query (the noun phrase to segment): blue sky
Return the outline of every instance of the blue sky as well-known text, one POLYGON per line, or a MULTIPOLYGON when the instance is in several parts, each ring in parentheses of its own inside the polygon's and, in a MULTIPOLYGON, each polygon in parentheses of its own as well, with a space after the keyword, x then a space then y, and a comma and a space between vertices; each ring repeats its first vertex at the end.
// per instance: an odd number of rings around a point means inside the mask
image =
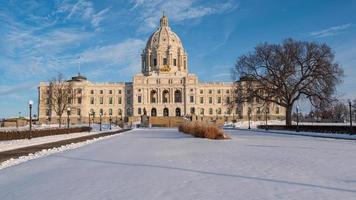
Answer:
POLYGON ((279 43, 284 39, 290 37, 301 40, 325 42, 332 47, 336 55, 336 61, 341 64, 345 72, 344 82, 338 87, 338 95, 342 98, 356 98, 356 1, 301 0, 297 1, 273 0, 266 1, 258 0, 139 0, 126 1, 122 0, 54 0, 50 1, 38 0, 1 0, 0 5, 0 118, 27 114, 27 103, 29 99, 37 100, 37 87, 40 81, 47 81, 60 71, 68 78, 77 73, 80 59, 82 73, 94 82, 110 82, 131 81, 132 76, 140 70, 140 54, 149 36, 155 29, 164 10, 169 19, 172 28, 182 40, 189 57, 189 71, 199 75, 201 81, 231 81, 230 70, 239 56, 253 50, 253 47, 262 42, 279 43))

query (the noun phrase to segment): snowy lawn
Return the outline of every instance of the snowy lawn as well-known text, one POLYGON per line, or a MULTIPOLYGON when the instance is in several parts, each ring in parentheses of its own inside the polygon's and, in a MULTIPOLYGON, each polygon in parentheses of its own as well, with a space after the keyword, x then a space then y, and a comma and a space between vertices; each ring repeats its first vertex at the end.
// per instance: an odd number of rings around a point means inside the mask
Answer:
MULTIPOLYGON (((21 148, 29 146, 38 145, 46 143, 55 142, 63 140, 71 139, 100 133, 101 132, 95 129, 94 131, 88 132, 84 132, 67 134, 63 134, 50 136, 38 137, 33 138, 29 140, 29 139, 10 140, 0 141, 0 152, 3 151, 7 151, 9 150, 21 148)), ((120 129, 120 127, 113 127, 111 131, 116 131, 120 129)), ((107 130, 106 128, 105 132, 109 132, 108 128, 107 130)))
POLYGON ((356 142, 352 141, 252 132, 237 130, 227 131, 233 140, 212 140, 195 138, 179 133, 174 129, 137 129, 76 149, 51 155, 0 170, 0 199, 76 199, 212 199, 339 199, 356 199, 356 142))

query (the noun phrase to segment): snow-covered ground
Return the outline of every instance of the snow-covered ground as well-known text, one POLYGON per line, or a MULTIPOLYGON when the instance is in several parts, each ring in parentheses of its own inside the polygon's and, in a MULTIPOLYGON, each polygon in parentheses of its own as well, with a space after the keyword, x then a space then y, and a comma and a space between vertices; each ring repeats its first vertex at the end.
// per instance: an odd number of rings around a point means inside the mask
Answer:
MULTIPOLYGON (((310 122, 299 122, 299 125, 309 125, 328 126, 347 126, 350 124, 348 123, 328 123, 310 122)), ((229 122, 224 124, 228 126, 229 126, 233 125, 238 128, 248 128, 249 124, 249 122, 247 121, 239 121, 235 123, 229 122)), ((250 121, 250 127, 254 129, 257 128, 258 125, 266 125, 266 121, 262 121, 264 120, 260 121, 250 121)), ((284 125, 286 124, 285 120, 268 120, 267 123, 269 125, 284 125)), ((298 124, 294 121, 291 123, 294 125, 298 124)))
MULTIPOLYGON (((0 141, 0 152, 24 147, 36 145, 53 142, 80 137, 100 133, 99 128, 98 129, 95 125, 92 132, 84 132, 68 134, 52 135, 54 136, 37 137, 33 138, 30 140, 27 139, 13 140, 0 141)), ((115 131, 120 129, 120 127, 112 127, 112 131, 115 131)), ((108 132, 109 131, 107 127, 104 127, 106 128, 101 130, 108 132)))
POLYGON ((279 199, 335 199, 352 200, 356 199, 356 142, 352 141, 305 137, 235 130, 226 131, 232 136, 232 140, 213 140, 194 138, 180 133, 175 129, 134 129, 134 130, 72 150, 54 154, 0 170, 0 199, 37 199, 139 199, 279 199))

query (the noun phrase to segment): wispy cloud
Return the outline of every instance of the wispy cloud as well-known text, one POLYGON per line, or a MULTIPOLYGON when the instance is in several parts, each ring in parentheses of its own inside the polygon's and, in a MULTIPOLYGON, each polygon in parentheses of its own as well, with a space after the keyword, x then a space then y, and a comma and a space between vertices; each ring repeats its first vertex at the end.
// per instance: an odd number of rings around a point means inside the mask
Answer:
POLYGON ((169 1, 163 0, 133 0, 132 3, 133 3, 132 10, 141 9, 141 13, 140 20, 143 22, 138 31, 145 32, 150 31, 157 26, 157 24, 162 13, 164 10, 169 16, 170 20, 177 22, 193 19, 198 19, 202 17, 214 14, 217 14, 225 12, 229 12, 234 10, 238 7, 237 3, 230 0, 226 1, 222 1, 218 3, 213 4, 201 5, 197 5, 196 1, 190 0, 169 1))
POLYGON ((317 31, 316 31, 309 33, 310 36, 318 38, 320 38, 335 35, 339 34, 348 29, 353 25, 350 23, 347 24, 339 25, 340 26, 335 26, 325 29, 317 31))

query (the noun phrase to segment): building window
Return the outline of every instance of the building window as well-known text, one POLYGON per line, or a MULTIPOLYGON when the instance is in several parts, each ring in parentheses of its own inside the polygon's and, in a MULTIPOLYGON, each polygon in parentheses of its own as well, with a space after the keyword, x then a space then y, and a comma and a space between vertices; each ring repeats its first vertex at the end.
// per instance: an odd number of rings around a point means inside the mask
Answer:
POLYGON ((156 103, 157 96, 157 92, 154 90, 153 89, 150 93, 150 102, 152 103, 156 103))
POLYGON ((118 97, 118 104, 122 104, 122 97, 118 97))
POLYGON ((121 90, 118 90, 118 94, 121 94, 122 93, 121 90))
POLYGON ((163 65, 167 65, 167 58, 163 58, 163 65))
POLYGON ((105 103, 103 101, 103 97, 100 97, 100 104, 101 104, 105 103))
POLYGON ((277 105, 276 110, 276 114, 279 114, 280 110, 279 112, 279 107, 277 105))
POLYGON ((120 109, 118 109, 118 115, 121 116, 122 116, 122 110, 120 109))
POLYGON ((209 108, 209 114, 212 115, 213 113, 213 109, 211 108, 209 108))
POLYGON ((261 111, 259 106, 257 109, 257 114, 261 114, 261 111))
POLYGON ((226 97, 226 103, 229 104, 230 102, 230 97, 226 97))
POLYGON ((81 114, 81 109, 79 107, 77 110, 77 115, 80 116, 81 114))
POLYGON ((46 109, 46 116, 50 116, 50 110, 48 109, 46 109))
POLYGON ((140 116, 142 112, 141 108, 138 108, 138 113, 140 116))
POLYGON ((181 103, 182 101, 182 94, 180 90, 176 90, 174 95, 175 99, 175 102, 181 103))
POLYGON ((209 97, 209 104, 212 104, 213 102, 212 97, 209 97))
POLYGON ((110 117, 113 113, 113 111, 110 107, 109 112, 110 117))
POLYGON ((113 104, 113 98, 111 97, 109 97, 109 104, 113 104))
POLYGON ((131 99, 129 98, 127 98, 127 104, 131 104, 131 99))
POLYGON ((138 96, 138 103, 141 103, 142 101, 142 96, 138 96))
POLYGON ((100 109, 99 112, 99 114, 103 115, 103 109, 100 109))
POLYGON ((94 97, 91 97, 90 100, 90 104, 92 104, 93 106, 94 102, 94 97))
POLYGON ((229 94, 231 92, 228 90, 226 90, 226 94, 229 94))
POLYGON ((204 109, 202 107, 200 110, 200 114, 203 115, 204 115, 204 109))
POLYGON ((195 114, 195 108, 193 107, 190 108, 190 113, 193 114, 195 114))
POLYGON ((194 96, 190 96, 190 103, 194 103, 194 96))
POLYGON ((202 97, 200 97, 200 103, 203 104, 204 102, 204 98, 202 97))
POLYGON ((91 89, 90 94, 94 94, 94 90, 92 90, 91 89))
POLYGON ((218 97, 217 99, 217 103, 220 104, 221 102, 221 97, 218 97))
POLYGON ((112 90, 109 90, 109 94, 112 94, 112 90))
POLYGON ((155 57, 153 61, 154 61, 153 64, 154 62, 154 66, 157 66, 157 59, 155 57))
POLYGON ((100 94, 103 94, 103 90, 100 90, 100 94))
POLYGON ((217 94, 220 94, 221 92, 220 88, 218 91, 217 89, 217 94))
POLYGON ((187 65, 187 63, 185 59, 184 61, 184 69, 186 69, 187 65))
POLYGON ((126 93, 129 95, 131 92, 131 90, 127 90, 126 93))
POLYGON ((83 98, 79 97, 77 99, 78 104, 81 104, 82 103, 82 99, 83 98))
POLYGON ((174 59, 173 62, 174 66, 178 65, 177 64, 176 59, 174 59))
POLYGON ((221 114, 221 108, 218 108, 217 110, 217 114, 221 114))
POLYGON ((212 90, 210 88, 209 93, 210 94, 212 94, 212 90))
POLYGON ((203 94, 203 90, 200 90, 200 94, 203 94))

